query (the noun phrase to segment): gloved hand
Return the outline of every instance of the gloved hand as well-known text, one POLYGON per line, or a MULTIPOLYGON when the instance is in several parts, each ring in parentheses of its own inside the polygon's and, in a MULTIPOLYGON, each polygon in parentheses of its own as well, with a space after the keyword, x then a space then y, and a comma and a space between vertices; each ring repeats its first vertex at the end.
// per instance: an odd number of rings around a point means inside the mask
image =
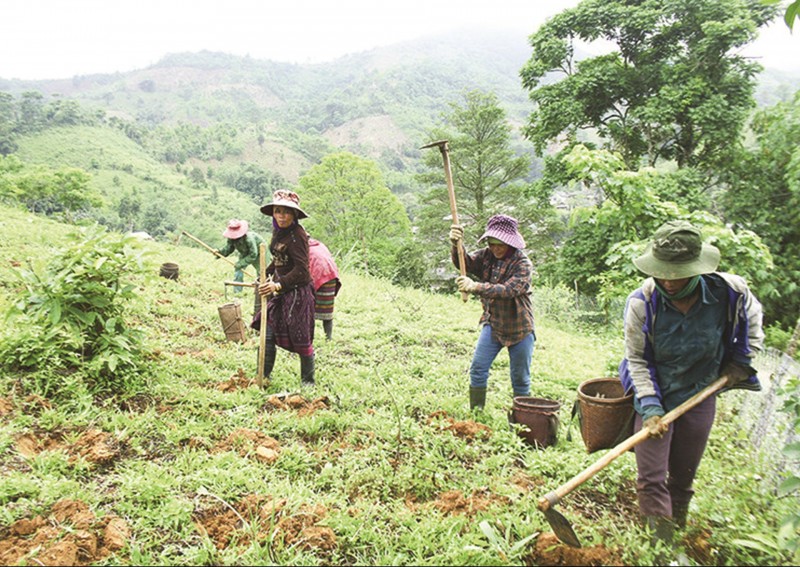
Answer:
POLYGON ((750 376, 755 374, 755 371, 748 366, 733 362, 729 362, 722 370, 720 376, 726 377, 727 381, 725 387, 730 387, 735 385, 748 379, 750 376))
POLYGON ((471 279, 467 276, 458 276, 456 279, 456 283, 458 287, 459 291, 469 293, 476 291, 478 284, 471 279))
POLYGON ((456 224, 452 225, 449 234, 449 238, 452 244, 455 245, 460 241, 463 240, 463 226, 456 224))
POLYGON ((643 421, 643 428, 648 429, 652 438, 662 438, 669 428, 669 424, 662 422, 662 415, 653 415, 643 421))

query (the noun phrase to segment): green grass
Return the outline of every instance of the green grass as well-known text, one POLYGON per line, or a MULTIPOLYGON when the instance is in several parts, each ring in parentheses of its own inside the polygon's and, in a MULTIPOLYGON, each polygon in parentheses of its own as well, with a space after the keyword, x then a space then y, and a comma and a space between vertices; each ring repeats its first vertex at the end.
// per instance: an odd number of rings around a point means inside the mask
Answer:
MULTIPOLYGON (((0 376, 0 395, 11 409, 0 417, 0 542, 16 520, 49 514, 53 504, 67 497, 85 502, 97 517, 119 516, 131 530, 125 546, 97 562, 116 565, 263 564, 495 565, 534 564, 536 534, 552 531, 535 502, 600 458, 586 453, 576 427, 569 441, 566 434, 577 386, 584 380, 605 376, 621 356, 622 340, 617 331, 591 331, 538 317, 531 395, 561 401, 559 443, 542 451, 526 445, 507 424, 511 395, 507 354, 501 353, 491 373, 486 411, 474 415, 468 408, 468 368, 477 334, 480 304, 403 288, 354 273, 342 273, 343 287, 336 301, 334 340, 328 343, 317 323, 317 387, 301 391, 298 356, 279 350, 270 386, 223 391, 216 386, 236 376, 256 379, 258 338, 253 332, 245 344, 226 341, 217 308, 234 298, 222 285, 233 269, 187 241, 180 244, 145 243, 152 251, 147 277, 135 280, 140 295, 130 316, 145 333, 151 360, 148 390, 126 397, 92 399, 78 395, 39 401, 24 392, 25 375, 0 376), (232 514, 231 507, 247 522, 222 545, 197 525, 204 515, 232 514), (267 402, 269 394, 297 391, 310 400, 323 398, 327 406, 307 415, 291 409, 276 409, 267 402), (239 429, 272 437, 281 447, 275 462, 259 461, 255 446, 228 437, 239 429), (114 456, 101 464, 77 453, 83 435, 92 429, 104 433, 114 456), (336 544, 326 547, 309 535, 292 539, 288 525, 307 517, 316 506, 313 527, 334 534, 336 544), (474 421, 489 427, 489 434, 460 438, 449 429, 453 421, 474 421), (255 495, 275 504, 273 516, 248 516, 241 505, 255 495), (57 442, 52 449, 25 456, 18 442, 25 435, 57 442), (453 513, 443 506, 453 490, 474 505, 453 513), (179 263, 178 281, 157 277, 162 262, 179 263)), ((699 476, 686 540, 699 548, 685 550, 692 564, 742 565, 791 564, 777 553, 755 553, 732 542, 749 533, 774 533, 781 517, 797 503, 773 497, 737 428, 732 404, 722 406, 699 476)), ((585 547, 599 546, 609 564, 650 564, 655 556, 636 520, 635 463, 627 453, 562 500, 558 509, 570 520, 585 547)), ((3 207, 0 279, 0 307, 14 289, 10 262, 43 262, 71 228, 3 207)), ((240 298, 246 320, 252 313, 252 297, 247 289, 240 298)))

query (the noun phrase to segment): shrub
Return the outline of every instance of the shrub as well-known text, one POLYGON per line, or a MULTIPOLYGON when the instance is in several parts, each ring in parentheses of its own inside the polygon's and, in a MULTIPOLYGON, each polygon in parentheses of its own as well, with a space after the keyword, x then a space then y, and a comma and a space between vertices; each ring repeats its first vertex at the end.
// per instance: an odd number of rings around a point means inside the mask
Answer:
MULTIPOLYGON (((110 235, 100 228, 91 228, 72 235, 73 243, 55 252, 39 274, 28 261, 29 267, 15 270, 22 284, 6 315, 9 324, 0 340, 0 365, 8 371, 55 373, 63 377, 79 372, 86 377, 88 390, 95 392, 104 391, 119 392, 135 386, 141 379, 144 361, 141 331, 128 326, 125 321, 125 307, 135 296, 135 287, 125 279, 144 272, 143 260, 144 252, 136 248, 136 238, 110 235)), ((32 378, 25 386, 39 393, 41 381, 32 378)), ((50 391, 59 389, 59 385, 47 384, 50 391)), ((64 386, 75 381, 63 380, 64 386)))

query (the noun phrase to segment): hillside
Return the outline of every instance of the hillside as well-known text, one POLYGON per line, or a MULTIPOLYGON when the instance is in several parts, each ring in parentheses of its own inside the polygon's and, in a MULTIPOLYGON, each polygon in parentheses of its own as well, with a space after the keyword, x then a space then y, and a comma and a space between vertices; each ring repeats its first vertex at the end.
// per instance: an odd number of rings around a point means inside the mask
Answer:
MULTIPOLYGON (((270 382, 262 391, 255 385, 257 338, 252 332, 245 344, 226 341, 217 310, 234 299, 221 286, 229 270, 194 246, 144 242, 150 256, 143 276, 129 274, 139 297, 129 305, 129 321, 145 333, 150 362, 143 389, 124 396, 96 398, 77 388, 81 370, 48 387, 46 370, 0 376, 0 562, 83 564, 102 562, 124 565, 256 564, 617 565, 652 564, 654 553, 636 519, 633 456, 626 454, 559 504, 585 545, 577 550, 556 542, 536 500, 597 460, 601 454, 587 454, 576 429, 568 436, 571 407, 578 383, 605 375, 621 354, 618 334, 583 330, 568 320, 568 302, 559 304, 552 290, 536 290, 537 338, 533 364, 533 395, 561 403, 557 444, 540 451, 525 443, 509 425, 506 413, 511 404, 507 357, 500 355, 492 372, 487 409, 481 414, 467 410, 467 373, 481 307, 476 302, 400 288, 343 270, 343 288, 336 302, 333 341, 317 340, 317 387, 299 390, 298 359, 281 350, 270 382), (178 280, 157 277, 159 264, 169 261, 179 264, 178 280)), ((794 505, 774 497, 771 461, 757 459, 743 434, 741 397, 722 404, 699 480, 689 526, 679 543, 695 564, 790 565, 778 552, 755 552, 733 541, 752 533, 774 533, 778 519, 794 505)), ((41 268, 74 228, 2 207, 0 247, 7 261, 0 268, 0 309, 18 288, 11 271, 30 257, 34 269, 41 268)), ((248 294, 242 297, 242 313, 248 319, 253 305, 248 294)))
MULTIPOLYGON (((415 189, 412 173, 418 170, 419 146, 429 141, 428 134, 451 102, 458 102, 464 90, 479 89, 496 93, 513 126, 523 125, 531 106, 518 74, 531 53, 525 38, 471 28, 344 56, 330 63, 297 65, 210 52, 168 54, 153 66, 125 73, 77 76, 69 80, 16 81, 0 79, 0 91, 16 96, 29 91, 41 92, 46 101, 71 99, 112 117, 150 128, 187 123, 207 127, 218 124, 246 125, 240 140, 241 152, 218 160, 205 160, 202 166, 220 167, 249 162, 279 174, 293 184, 305 169, 333 150, 342 149, 378 160, 386 171, 399 175, 396 192, 415 189)), ((800 86, 800 78, 767 69, 761 76, 755 100, 762 106, 789 99, 800 86)), ((532 155, 532 149, 515 130, 515 150, 532 155)))

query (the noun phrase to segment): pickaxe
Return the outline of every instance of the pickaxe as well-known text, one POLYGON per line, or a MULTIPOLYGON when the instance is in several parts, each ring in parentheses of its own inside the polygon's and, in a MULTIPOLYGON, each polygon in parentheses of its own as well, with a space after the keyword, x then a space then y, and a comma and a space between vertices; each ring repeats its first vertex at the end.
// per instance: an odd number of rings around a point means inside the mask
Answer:
MULTIPOLYGON (((452 223, 458 225, 459 223, 449 156, 448 140, 439 140, 422 146, 420 149, 425 149, 435 147, 439 148, 443 158, 446 182, 447 184, 452 219, 452 223)), ((461 276, 466 276, 466 268, 464 248, 461 240, 455 243, 457 247, 460 271, 461 276)), ((466 302, 468 299, 468 294, 462 291, 462 300, 466 302)))

